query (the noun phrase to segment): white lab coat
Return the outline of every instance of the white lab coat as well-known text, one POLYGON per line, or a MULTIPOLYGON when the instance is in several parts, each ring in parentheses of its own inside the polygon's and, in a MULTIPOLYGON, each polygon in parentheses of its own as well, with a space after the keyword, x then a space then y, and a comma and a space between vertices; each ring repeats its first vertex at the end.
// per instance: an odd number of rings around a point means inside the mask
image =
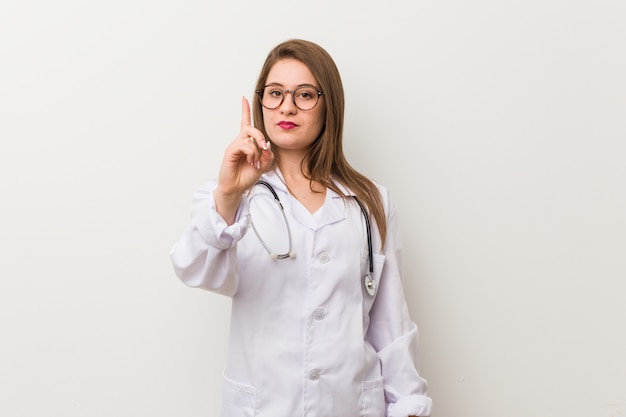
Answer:
POLYGON ((368 271, 367 241, 364 217, 353 198, 344 199, 331 190, 327 190, 325 202, 318 212, 312 214, 291 195, 275 172, 268 172, 262 178, 273 186, 283 205, 293 242, 296 258, 272 259, 250 226, 251 218, 264 241, 276 252, 287 252, 288 233, 278 207, 265 187, 257 185, 253 190, 254 200, 242 200, 235 223, 229 227, 216 211, 212 191, 217 183, 208 183, 194 194, 190 225, 172 249, 171 258, 177 276, 188 286, 201 288, 232 297, 232 309, 229 354, 224 373, 221 417, 398 417, 430 415, 432 402, 426 393, 427 383, 417 372, 418 333, 415 325, 410 319, 403 291, 401 250, 395 209, 384 187, 380 187, 387 216, 388 236, 384 252, 380 251, 381 241, 373 219, 372 228, 376 293, 372 298, 364 289, 362 278, 368 271))

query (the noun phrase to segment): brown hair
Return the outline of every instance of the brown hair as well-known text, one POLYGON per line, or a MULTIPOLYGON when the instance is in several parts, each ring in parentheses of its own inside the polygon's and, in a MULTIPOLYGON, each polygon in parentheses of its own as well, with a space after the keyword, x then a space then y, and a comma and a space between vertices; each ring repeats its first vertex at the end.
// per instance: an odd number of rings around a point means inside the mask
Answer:
MULTIPOLYGON (((352 191, 365 206, 374 219, 380 234, 383 248, 386 236, 386 222, 382 199, 379 190, 373 182, 350 166, 343 153, 342 140, 344 117, 344 93, 341 77, 334 61, 327 51, 313 42, 296 39, 292 39, 277 45, 268 55, 260 73, 255 90, 262 89, 273 65, 280 60, 294 59, 303 63, 309 68, 324 94, 322 98, 325 102, 325 122, 320 136, 312 145, 302 162, 302 172, 311 182, 315 181, 345 197, 341 190, 333 183, 333 179, 352 191)), ((254 123, 256 128, 260 130, 267 136, 264 126, 263 114, 259 99, 254 101, 254 123)), ((276 157, 279 158, 279 154, 275 149, 276 157)))

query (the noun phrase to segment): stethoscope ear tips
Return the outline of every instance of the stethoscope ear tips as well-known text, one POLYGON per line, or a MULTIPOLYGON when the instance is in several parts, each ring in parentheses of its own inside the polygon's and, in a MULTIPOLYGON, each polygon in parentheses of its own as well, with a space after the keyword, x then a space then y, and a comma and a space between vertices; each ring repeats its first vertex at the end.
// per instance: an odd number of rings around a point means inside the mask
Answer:
POLYGON ((273 252, 269 255, 271 255, 272 259, 276 259, 274 260, 278 259, 278 254, 273 252))
POLYGON ((290 252, 289 255, 290 258, 294 258, 296 257, 296 253, 294 252, 290 252))

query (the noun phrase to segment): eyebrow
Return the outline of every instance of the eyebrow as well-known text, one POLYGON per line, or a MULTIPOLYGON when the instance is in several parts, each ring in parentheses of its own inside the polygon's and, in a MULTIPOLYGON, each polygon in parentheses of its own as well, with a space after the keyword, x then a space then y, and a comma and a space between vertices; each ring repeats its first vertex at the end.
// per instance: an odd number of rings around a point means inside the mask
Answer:
MULTIPOLYGON (((320 90, 320 88, 312 84, 304 83, 305 84, 300 84, 295 87, 295 88, 308 87, 312 87, 318 90, 320 90)), ((277 82, 274 82, 266 84, 266 86, 273 86, 286 87, 282 84, 277 82)))

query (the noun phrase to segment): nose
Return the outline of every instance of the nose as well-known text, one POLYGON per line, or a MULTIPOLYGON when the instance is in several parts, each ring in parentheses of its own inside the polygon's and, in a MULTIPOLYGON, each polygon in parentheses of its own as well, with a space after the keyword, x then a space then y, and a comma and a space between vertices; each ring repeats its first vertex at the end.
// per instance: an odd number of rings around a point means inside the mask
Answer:
POLYGON ((294 93, 294 92, 289 90, 285 90, 284 93, 283 101, 280 106, 279 110, 283 113, 292 114, 297 112, 297 108, 295 104, 294 93), (290 97, 287 97, 287 93, 289 93, 290 97))

